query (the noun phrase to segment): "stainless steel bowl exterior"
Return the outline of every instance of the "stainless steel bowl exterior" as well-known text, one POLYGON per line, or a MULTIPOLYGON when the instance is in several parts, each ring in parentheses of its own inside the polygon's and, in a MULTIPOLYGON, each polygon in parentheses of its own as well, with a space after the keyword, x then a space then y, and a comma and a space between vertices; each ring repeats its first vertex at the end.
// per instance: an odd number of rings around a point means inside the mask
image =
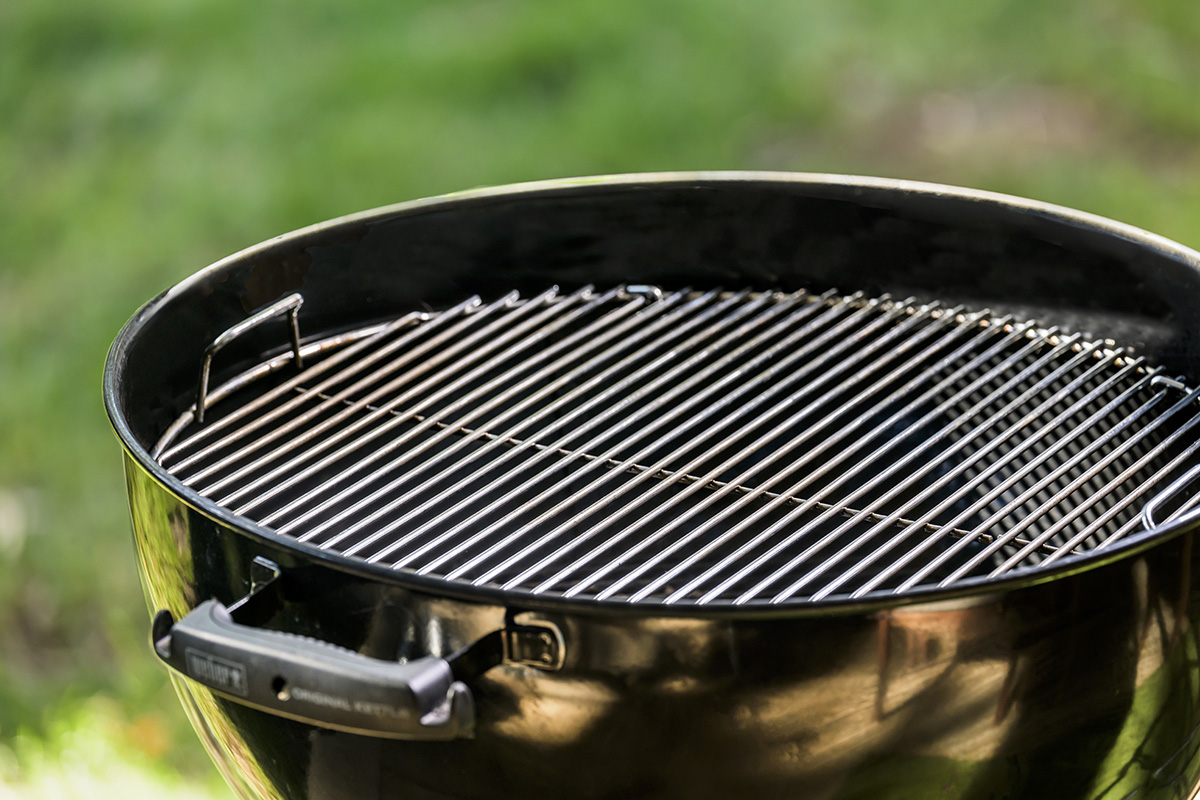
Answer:
POLYGON ((181 617, 209 597, 229 605, 248 593, 255 557, 278 563, 288 587, 267 627, 317 638, 379 658, 446 656, 515 620, 543 623, 562 635, 564 663, 555 671, 509 661, 474 679, 475 736, 446 742, 401 741, 340 732, 257 711, 180 677, 175 685, 210 753, 241 797, 885 798, 1186 797, 1200 778, 1199 596, 1190 578, 1198 557, 1186 524, 1126 542, 1101 559, 1065 559, 1055 571, 905 597, 791 607, 652 609, 609 603, 554 601, 498 590, 465 591, 323 553, 241 521, 173 481, 147 455, 154 438, 194 397, 197 356, 214 336, 246 312, 298 287, 321 299, 313 313, 319 328, 476 291, 603 281, 815 284, 847 281, 946 294, 993 305, 1043 305, 1052 318, 1120 319, 1143 350, 1195 377, 1197 254, 1133 229, 1048 206, 961 190, 863 179, 729 174, 628 177, 490 191, 383 210, 293 234, 216 264, 143 308, 115 344, 106 375, 106 402, 122 444, 139 566, 150 607, 181 617), (882 259, 854 273, 865 252, 882 259))
POLYGON ((1183 798, 1200 775, 1200 696, 1196 666, 1200 604, 1190 578, 1197 560, 1191 532, 1098 569, 1017 589, 911 604, 814 614, 675 616, 481 602, 411 590, 318 564, 273 543, 255 540, 192 507, 127 458, 135 537, 150 606, 182 616, 203 597, 233 601, 247 591, 250 564, 257 555, 275 560, 304 587, 271 626, 313 636, 378 657, 396 653, 447 655, 526 611, 554 624, 564 635, 566 662, 559 672, 504 664, 473 684, 478 716, 474 738, 445 742, 390 741, 313 727, 241 705, 178 677, 175 685, 214 760, 243 798, 493 798, 497 797, 650 798, 1127 797, 1183 798))

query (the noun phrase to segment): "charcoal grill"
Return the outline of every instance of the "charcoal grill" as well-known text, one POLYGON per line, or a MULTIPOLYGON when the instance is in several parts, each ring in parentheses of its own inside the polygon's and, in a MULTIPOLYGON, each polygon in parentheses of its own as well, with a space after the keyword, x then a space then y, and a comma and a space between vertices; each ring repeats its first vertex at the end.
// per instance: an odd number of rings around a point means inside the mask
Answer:
POLYGON ((924 785, 957 796, 1187 796, 1200 773, 1192 534, 1200 446, 1195 253, 1137 230, 1063 209, 968 190, 831 176, 716 174, 608 178, 491 190, 370 212, 280 238, 203 271, 143 309, 114 345, 106 380, 110 413, 125 445, 136 541, 155 621, 152 637, 211 751, 243 796, 595 797, 887 797, 924 785))

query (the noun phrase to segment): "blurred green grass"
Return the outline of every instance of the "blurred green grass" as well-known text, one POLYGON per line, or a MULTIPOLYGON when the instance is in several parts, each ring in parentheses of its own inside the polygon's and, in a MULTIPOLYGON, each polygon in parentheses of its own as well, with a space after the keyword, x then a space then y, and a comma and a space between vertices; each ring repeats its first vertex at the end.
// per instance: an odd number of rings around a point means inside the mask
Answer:
POLYGON ((168 769, 221 794, 144 642, 147 619, 133 568, 117 447, 104 417, 98 386, 108 343, 139 304, 200 267, 246 245, 315 221, 400 200, 496 183, 612 172, 683 169, 774 169, 871 174, 946 182, 1012 192, 1111 216, 1200 246, 1200 8, 1194 0, 1041 0, 784 2, 581 0, 569 4, 522 0, 336 4, 178 0, 121 0, 95 5, 9 0, 0 5, 0 596, 0 754, 1 782, 25 797, 60 790, 37 782, 69 751, 67 731, 125 730, 111 745, 136 774, 168 769))

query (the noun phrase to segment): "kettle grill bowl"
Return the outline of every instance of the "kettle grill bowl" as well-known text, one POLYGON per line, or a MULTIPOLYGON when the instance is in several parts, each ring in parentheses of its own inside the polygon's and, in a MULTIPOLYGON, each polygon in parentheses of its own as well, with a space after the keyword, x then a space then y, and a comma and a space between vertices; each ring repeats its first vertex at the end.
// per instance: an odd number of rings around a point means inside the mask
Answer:
MULTIPOLYGON (((510 663, 489 672, 474 686, 479 713, 475 739, 428 743, 366 739, 272 716, 176 678, 178 689, 210 751, 244 797, 492 797, 882 797, 923 787, 957 797, 1126 796, 1185 797, 1197 778, 1196 626, 1200 603, 1192 584, 1192 531, 1170 524, 1088 561, 1070 557, 1042 574, 907 595, 782 610, 696 607, 649 609, 450 586, 319 551, 252 525, 179 485, 148 454, 162 433, 194 400, 196 369, 209 342, 253 310, 292 291, 304 293, 306 329, 333 332, 425 307, 445 308, 474 293, 491 300, 513 290, 532 295, 554 283, 567 292, 589 284, 856 290, 992 309, 1114 339, 1193 384, 1200 375, 1196 320, 1200 261, 1195 253, 1149 234, 1087 215, 998 195, 891 181, 760 174, 638 176, 530 185, 406 204, 318 225, 245 251, 198 273, 141 309, 115 343, 106 374, 107 408, 123 444, 140 569, 150 604, 181 617, 205 598, 231 603, 247 593, 253 558, 270 557, 287 574, 284 605, 267 624, 383 658, 447 655, 522 615, 547 620, 563 632, 567 660, 557 673, 510 663)), ((227 349, 215 383, 279 344, 278 334, 257 329, 227 349)))

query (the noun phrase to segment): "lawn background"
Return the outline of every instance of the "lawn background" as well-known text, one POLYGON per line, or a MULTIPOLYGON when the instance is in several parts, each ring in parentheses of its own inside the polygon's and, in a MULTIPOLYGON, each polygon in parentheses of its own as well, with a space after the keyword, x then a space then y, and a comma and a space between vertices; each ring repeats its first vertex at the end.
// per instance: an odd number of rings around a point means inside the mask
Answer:
POLYGON ((742 2, 648 0, 375 2, 128 0, 92 4, 34 0, 2 0, 0 21, 0 800, 67 796, 226 797, 145 643, 148 619, 133 566, 118 451, 99 398, 103 358, 117 330, 142 302, 206 264, 245 246, 319 220, 405 199, 505 182, 616 172, 687 169, 770 169, 869 174, 952 183, 1021 194, 1113 217, 1200 246, 1200 4, 1195 0, 1118 0, 742 2))

